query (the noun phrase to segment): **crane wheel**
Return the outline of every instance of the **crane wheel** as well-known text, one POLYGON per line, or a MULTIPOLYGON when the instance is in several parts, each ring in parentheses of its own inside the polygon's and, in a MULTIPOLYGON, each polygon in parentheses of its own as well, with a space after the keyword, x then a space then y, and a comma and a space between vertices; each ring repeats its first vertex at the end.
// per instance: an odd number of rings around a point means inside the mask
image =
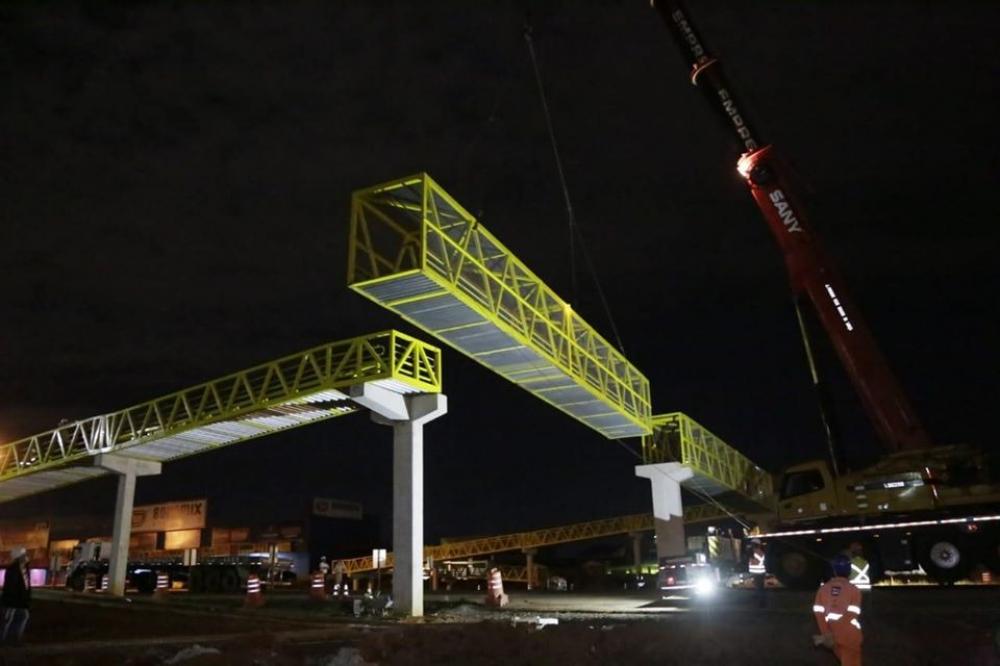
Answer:
POLYGON ((917 559, 921 566, 930 578, 940 584, 950 584, 967 577, 974 563, 972 553, 965 540, 960 534, 946 533, 928 535, 918 543, 917 552, 917 559))
POLYGON ((811 554, 790 544, 778 542, 772 544, 767 554, 768 568, 769 572, 774 574, 784 586, 793 589, 816 589, 823 580, 824 562, 811 554))

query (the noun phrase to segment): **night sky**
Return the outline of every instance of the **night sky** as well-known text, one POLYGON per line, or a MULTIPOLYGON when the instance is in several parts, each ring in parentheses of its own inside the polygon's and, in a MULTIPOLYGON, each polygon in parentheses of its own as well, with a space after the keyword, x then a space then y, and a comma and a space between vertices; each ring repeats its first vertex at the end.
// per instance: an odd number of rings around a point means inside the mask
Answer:
MULTIPOLYGON (((823 455, 825 447, 780 255, 735 168, 735 148, 685 71, 666 29, 645 0, 622 2, 352 3, 40 3, 0 7, 0 317, 0 441, 14 440, 74 419, 109 411, 324 342, 407 324, 345 288, 350 191, 414 172, 427 171, 610 340, 612 332, 586 272, 572 294, 566 217, 521 26, 530 4, 538 57, 577 215, 630 359, 650 378, 656 412, 683 410, 769 469, 823 455)), ((993 444, 1000 361, 995 323, 1000 214, 998 102, 1000 6, 991 3, 692 3, 692 12, 764 134, 791 160, 814 226, 839 264, 877 339, 936 441, 993 444)), ((634 458, 625 450, 448 348, 444 380, 451 413, 426 429, 426 536, 497 533, 649 510, 648 481, 633 477, 634 458)), ((390 432, 361 414, 169 464, 161 477, 138 482, 137 503, 209 496, 209 516, 235 525, 301 516, 305 498, 315 495, 358 500, 387 518, 390 500, 390 432)), ((108 479, 0 506, 0 518, 112 510, 115 481, 108 479)), ((822 353, 855 465, 874 455, 875 439, 831 354, 822 353)))

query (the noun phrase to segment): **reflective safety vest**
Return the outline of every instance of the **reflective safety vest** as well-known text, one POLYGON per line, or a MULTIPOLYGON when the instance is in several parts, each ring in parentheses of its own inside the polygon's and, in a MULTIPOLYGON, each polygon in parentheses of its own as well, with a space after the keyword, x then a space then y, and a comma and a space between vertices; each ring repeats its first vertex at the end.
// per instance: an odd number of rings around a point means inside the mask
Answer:
POLYGON ((851 567, 850 582, 860 589, 865 590, 872 588, 869 575, 870 565, 868 561, 861 556, 855 556, 851 561, 851 567))
POLYGON ((765 560, 765 554, 756 550, 751 553, 748 569, 750 574, 762 574, 766 573, 765 560))
POLYGON ((832 634, 836 644, 851 647, 861 646, 862 638, 861 624, 859 618, 861 614, 861 593, 859 589, 844 578, 835 577, 822 586, 815 596, 813 610, 816 621, 821 634, 832 634))

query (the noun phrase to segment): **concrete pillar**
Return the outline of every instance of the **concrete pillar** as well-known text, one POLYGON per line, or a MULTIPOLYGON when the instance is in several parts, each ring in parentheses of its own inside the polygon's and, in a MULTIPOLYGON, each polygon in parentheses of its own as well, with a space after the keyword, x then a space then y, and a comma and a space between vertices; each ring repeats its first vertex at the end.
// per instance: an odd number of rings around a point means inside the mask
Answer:
POLYGON ((527 585, 527 591, 532 589, 537 579, 535 569, 534 557, 537 553, 537 549, 531 548, 533 549, 523 549, 522 551, 526 557, 527 585))
POLYGON ((630 534, 632 546, 633 564, 637 576, 640 572, 642 563, 642 533, 634 532, 630 534))
POLYGON ((126 575, 136 479, 139 476, 156 475, 161 472, 161 463, 131 458, 116 454, 97 454, 94 464, 119 475, 113 526, 112 547, 109 559, 109 592, 114 596, 124 596, 126 575))
POLYGON ((693 470, 678 463, 662 463, 636 466, 636 476, 650 479, 651 485, 658 561, 687 555, 683 518, 683 507, 681 497, 681 483, 693 477, 693 470))
POLYGON ((441 394, 428 394, 402 395, 382 388, 372 383, 352 387, 351 396, 354 401, 372 410, 372 418, 376 423, 393 426, 393 551, 394 555, 393 594, 394 607, 404 614, 413 617, 423 616, 423 425, 447 413, 447 397, 441 394))

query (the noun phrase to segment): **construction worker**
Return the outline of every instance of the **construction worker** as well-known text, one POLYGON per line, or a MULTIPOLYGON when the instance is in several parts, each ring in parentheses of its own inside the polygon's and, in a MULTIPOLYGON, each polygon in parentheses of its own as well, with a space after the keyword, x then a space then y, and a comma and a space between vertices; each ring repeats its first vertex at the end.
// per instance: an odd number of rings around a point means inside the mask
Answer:
POLYGON ((840 661, 841 666, 861 666, 861 656, 862 632, 859 619, 861 612, 861 591, 847 579, 851 572, 851 560, 846 554, 836 555, 832 562, 834 576, 820 588, 815 597, 813 610, 820 633, 812 637, 815 646, 822 645, 832 650, 840 661))
POLYGON ((766 574, 766 560, 765 551, 760 540, 755 538, 751 540, 751 550, 748 565, 748 573, 752 576, 755 592, 755 598, 759 608, 766 608, 765 586, 766 574))
POLYGON ((26 549, 22 547, 16 547, 11 552, 12 562, 5 568, 3 589, 0 598, 0 606, 2 610, 0 617, 0 644, 18 644, 21 640, 29 618, 29 610, 31 595, 31 588, 26 549))
POLYGON ((870 569, 870 563, 863 557, 863 546, 858 542, 853 542, 850 547, 851 563, 851 572, 849 578, 850 582, 863 591, 871 590, 870 569))
POLYGON ((346 566, 341 560, 337 560, 332 568, 334 579, 332 596, 349 596, 349 590, 347 581, 345 576, 347 571, 346 566))

